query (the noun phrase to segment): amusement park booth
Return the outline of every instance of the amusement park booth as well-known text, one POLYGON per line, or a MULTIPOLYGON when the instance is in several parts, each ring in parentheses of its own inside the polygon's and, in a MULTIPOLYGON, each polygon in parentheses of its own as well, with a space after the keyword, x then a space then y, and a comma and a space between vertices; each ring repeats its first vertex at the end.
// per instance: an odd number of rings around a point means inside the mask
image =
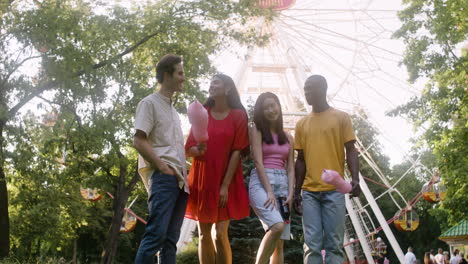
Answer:
POLYGON ((462 253, 468 254, 468 220, 466 219, 460 222, 456 225, 452 227, 445 232, 440 235, 439 239, 445 242, 449 245, 450 249, 451 256, 453 252, 456 248, 457 249, 462 253))

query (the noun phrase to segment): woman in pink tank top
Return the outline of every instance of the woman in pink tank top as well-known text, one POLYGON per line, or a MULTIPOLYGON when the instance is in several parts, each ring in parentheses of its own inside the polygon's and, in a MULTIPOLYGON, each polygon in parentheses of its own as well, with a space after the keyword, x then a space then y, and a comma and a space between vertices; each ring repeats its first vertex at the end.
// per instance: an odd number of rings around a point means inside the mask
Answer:
POLYGON ((256 168, 252 170, 249 185, 249 200, 252 208, 259 218, 266 232, 259 247, 256 259, 256 263, 284 263, 283 246, 284 240, 289 240, 290 236, 290 216, 291 204, 293 196, 294 178, 293 138, 283 130, 283 121, 280 102, 277 96, 271 92, 261 93, 257 100, 254 109, 254 127, 251 134, 251 141, 255 164, 256 168))

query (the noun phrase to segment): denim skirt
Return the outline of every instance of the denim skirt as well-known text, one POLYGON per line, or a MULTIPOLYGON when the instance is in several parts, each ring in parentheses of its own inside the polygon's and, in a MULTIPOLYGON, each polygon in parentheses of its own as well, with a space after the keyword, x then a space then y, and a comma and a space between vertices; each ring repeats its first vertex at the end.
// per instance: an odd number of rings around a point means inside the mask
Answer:
MULTIPOLYGON (((268 231, 275 223, 285 222, 277 206, 272 210, 270 205, 267 209, 264 205, 267 200, 267 194, 263 186, 258 177, 257 170, 253 169, 251 172, 249 186, 249 199, 251 207, 259 218, 265 231, 268 231)), ((286 170, 282 169, 277 169, 265 168, 265 171, 276 198, 281 197, 288 197, 288 179, 286 170)), ((290 240, 290 224, 285 223, 285 227, 280 238, 284 240, 290 240)))

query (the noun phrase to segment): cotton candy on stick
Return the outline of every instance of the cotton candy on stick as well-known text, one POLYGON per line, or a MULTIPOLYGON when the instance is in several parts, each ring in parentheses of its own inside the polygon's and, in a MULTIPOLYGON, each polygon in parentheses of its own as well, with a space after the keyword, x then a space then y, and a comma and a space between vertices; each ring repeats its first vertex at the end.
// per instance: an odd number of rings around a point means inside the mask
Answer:
POLYGON ((207 130, 208 122, 208 112, 199 101, 196 100, 190 104, 187 111, 189 120, 192 126, 192 132, 195 139, 198 143, 205 142, 208 140, 208 134, 207 130))
POLYGON ((335 186, 337 191, 341 193, 349 193, 352 189, 352 188, 351 184, 343 179, 337 171, 324 169, 321 176, 323 181, 328 184, 335 186))

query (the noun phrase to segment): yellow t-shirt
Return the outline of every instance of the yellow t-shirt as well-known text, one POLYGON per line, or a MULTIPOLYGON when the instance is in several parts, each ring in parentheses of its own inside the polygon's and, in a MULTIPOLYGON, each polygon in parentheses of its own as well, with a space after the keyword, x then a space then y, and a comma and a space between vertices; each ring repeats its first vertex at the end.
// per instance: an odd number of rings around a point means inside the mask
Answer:
POLYGON ((321 176, 323 169, 328 169, 338 171, 343 177, 344 173, 344 164, 345 158, 344 143, 355 140, 355 136, 350 118, 348 114, 331 107, 325 111, 320 113, 312 113, 302 119, 296 124, 294 148, 297 150, 303 150, 306 167, 306 173, 302 189, 313 192, 335 190, 334 186, 325 183, 321 180, 321 176))

